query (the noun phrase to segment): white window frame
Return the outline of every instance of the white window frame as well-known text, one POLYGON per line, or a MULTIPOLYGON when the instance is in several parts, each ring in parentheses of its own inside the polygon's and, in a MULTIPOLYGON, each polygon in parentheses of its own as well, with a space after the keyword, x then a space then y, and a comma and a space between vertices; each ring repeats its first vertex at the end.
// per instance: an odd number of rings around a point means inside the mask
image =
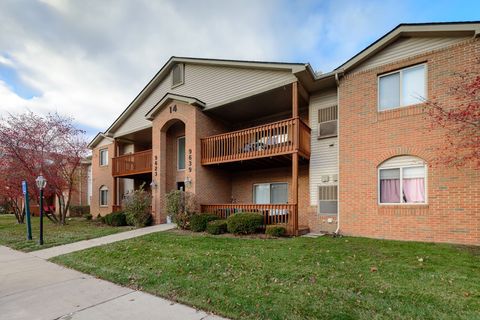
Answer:
POLYGON ((403 166, 382 167, 380 166, 377 171, 377 201, 378 205, 394 206, 397 205, 406 206, 404 205, 411 206, 413 205, 418 206, 423 206, 428 205, 428 167, 425 163, 422 165, 418 164, 407 165, 403 166), (420 203, 410 202, 412 203, 403 202, 403 169, 408 168, 419 167, 423 166, 425 171, 424 177, 425 197, 425 202, 420 203), (380 180, 380 170, 388 170, 391 169, 400 169, 400 202, 396 203, 381 203, 380 180))
POLYGON ((177 162, 177 171, 185 171, 186 169, 187 160, 186 157, 186 140, 185 136, 182 136, 177 138, 177 162), (186 166, 182 169, 180 168, 179 163, 180 158, 179 155, 179 143, 181 139, 183 139, 185 140, 184 144, 185 148, 184 156, 185 156, 184 162, 184 166, 186 166))
POLYGON ((287 187, 287 200, 286 204, 290 203, 289 202, 289 186, 287 182, 273 182, 269 183, 257 183, 253 184, 252 189, 252 199, 255 204, 255 187, 259 185, 269 185, 269 204, 272 204, 271 197, 271 185, 278 184, 285 184, 287 187))
POLYGON ((184 84, 185 80, 185 67, 183 63, 177 63, 172 67, 171 74, 172 80, 171 87, 172 89, 179 86, 184 84), (174 70, 177 66, 180 67, 181 73, 181 81, 178 83, 174 83, 174 79, 173 72, 174 70))
POLYGON ((108 148, 104 148, 99 150, 99 165, 102 167, 108 166, 108 148), (102 152, 105 152, 106 153, 105 162, 106 163, 102 164, 102 152))
POLYGON ((108 207, 108 191, 109 193, 108 187, 104 186, 101 186, 99 190, 99 206, 102 207, 108 207), (106 192, 106 204, 103 204, 102 201, 102 192, 106 192))
POLYGON ((377 76, 377 112, 381 112, 398 109, 422 103, 420 100, 418 103, 407 105, 403 104, 402 90, 403 74, 404 71, 410 69, 415 68, 420 66, 424 66, 424 89, 425 95, 424 99, 428 99, 428 67, 427 63, 421 63, 407 67, 390 72, 382 74, 377 76), (380 78, 391 75, 399 72, 399 106, 386 109, 382 110, 380 104, 380 78))

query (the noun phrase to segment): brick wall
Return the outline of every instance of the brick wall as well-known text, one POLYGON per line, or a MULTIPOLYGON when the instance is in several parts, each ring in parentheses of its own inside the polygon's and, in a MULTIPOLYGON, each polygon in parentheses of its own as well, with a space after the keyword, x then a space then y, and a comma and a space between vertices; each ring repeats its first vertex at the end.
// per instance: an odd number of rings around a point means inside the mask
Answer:
MULTIPOLYGON (((291 166, 288 167, 232 172, 232 197, 236 203, 253 203, 253 188, 254 184, 265 183, 288 182, 289 202, 292 202, 291 184, 292 180, 291 166)), ((298 205, 299 215, 299 227, 308 226, 311 232, 334 232, 336 228, 335 222, 336 218, 331 216, 327 217, 317 215, 317 206, 310 206, 309 191, 309 181, 308 177, 309 171, 308 165, 300 165, 299 168, 298 193, 299 201, 298 205), (329 218, 334 218, 330 224, 327 220, 329 218)))
MULTIPOLYGON (((169 128, 174 125, 183 123, 185 127, 186 147, 186 169, 183 177, 191 179, 191 186, 186 185, 186 191, 197 194, 198 203, 223 202, 229 202, 231 192, 229 176, 218 170, 201 166, 200 159, 201 151, 200 138, 223 132, 223 125, 205 115, 198 107, 174 101, 167 105, 154 117, 152 132, 152 145, 154 161, 153 178, 158 187, 153 192, 153 201, 152 208, 156 223, 164 222, 166 216, 164 195, 172 189, 172 178, 166 179, 171 176, 174 165, 171 163, 175 161, 175 148, 168 142, 169 128)), ((175 173, 175 179, 179 177, 175 173)))
POLYGON ((114 154, 114 144, 113 143, 97 147, 92 150, 92 196, 90 209, 91 213, 95 218, 99 214, 104 216, 112 211, 113 199, 113 182, 114 180, 112 176, 112 158, 114 154), (105 185, 108 189, 108 206, 104 207, 100 207, 99 198, 99 190, 102 185, 105 185), (100 166, 99 161, 99 151, 106 148, 108 149, 108 154, 109 160, 107 166, 100 166))
POLYGON ((428 205, 377 205, 377 169, 382 162, 396 155, 411 155, 419 157, 430 163, 437 153, 436 148, 444 142, 442 129, 430 133, 427 129, 430 121, 426 118, 421 104, 399 109, 381 112, 377 112, 377 78, 379 74, 420 63, 427 62, 428 96, 440 102, 453 105, 457 103, 447 92, 455 80, 453 73, 463 71, 473 64, 480 51, 480 42, 478 38, 451 47, 419 55, 391 64, 353 74, 347 74, 341 80, 339 89, 340 103, 339 119, 340 159, 340 229, 343 234, 381 238, 471 244, 480 244, 480 181, 479 171, 469 167, 456 169, 437 166, 429 167, 427 181, 428 205))

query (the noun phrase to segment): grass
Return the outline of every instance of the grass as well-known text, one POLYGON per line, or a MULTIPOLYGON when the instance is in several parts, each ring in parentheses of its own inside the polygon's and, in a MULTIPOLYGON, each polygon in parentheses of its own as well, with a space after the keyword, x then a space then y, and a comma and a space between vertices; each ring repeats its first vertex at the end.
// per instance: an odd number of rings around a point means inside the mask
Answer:
POLYGON ((29 241, 26 240, 26 224, 18 224, 13 215, 0 215, 0 245, 4 245, 17 250, 28 252, 83 240, 90 239, 112 234, 131 229, 131 227, 113 227, 80 218, 73 218, 67 221, 67 225, 61 226, 53 223, 44 217, 44 246, 38 245, 39 231, 39 217, 32 217, 32 228, 33 240, 29 241))
POLYGON ((185 234, 177 232, 162 232, 53 258, 54 262, 121 284, 235 319, 452 319, 480 319, 480 248, 449 245, 376 240, 363 238, 332 238, 252 239, 208 236, 200 234, 185 234))

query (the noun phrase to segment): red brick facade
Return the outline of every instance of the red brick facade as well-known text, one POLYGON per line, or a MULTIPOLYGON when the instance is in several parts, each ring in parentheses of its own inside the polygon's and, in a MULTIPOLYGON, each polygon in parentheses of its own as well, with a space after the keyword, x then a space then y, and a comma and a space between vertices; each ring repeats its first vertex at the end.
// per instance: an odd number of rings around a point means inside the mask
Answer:
MULTIPOLYGON (((430 121, 426 116, 423 103, 382 112, 377 111, 378 75, 424 62, 427 67, 427 94, 429 99, 435 98, 439 102, 453 105, 457 103, 448 92, 454 81, 453 73, 468 69, 480 55, 480 42, 478 38, 414 56, 390 64, 340 76, 338 89, 339 129, 338 139, 339 205, 339 215, 318 215, 317 206, 311 206, 309 182, 309 164, 304 163, 299 166, 298 188, 298 218, 300 227, 307 227, 313 232, 336 232, 338 225, 340 233, 348 235, 405 240, 445 242, 480 245, 480 179, 479 171, 469 167, 458 169, 430 165, 437 155, 436 148, 443 143, 444 133, 440 129, 430 132, 428 128, 430 121), (385 161, 393 157, 405 155, 419 157, 427 163, 427 203, 415 205, 378 205, 378 168, 385 161)), ((191 181, 185 187, 186 191, 195 192, 199 204, 253 203, 253 185, 259 183, 288 182, 289 202, 292 203, 292 166, 287 163, 282 168, 266 169, 262 167, 249 171, 228 170, 221 166, 201 164, 201 138, 229 131, 223 123, 208 116, 200 107, 177 101, 170 101, 157 111, 152 121, 152 179, 154 183, 152 210, 156 223, 165 222, 165 194, 176 188, 178 182, 191 181), (177 167, 177 139, 181 136, 185 136, 186 169, 180 172, 177 167)), ((113 144, 93 149, 92 165, 94 178, 91 211, 94 216, 111 212, 113 203, 113 180, 111 172, 111 158, 114 154, 113 144), (109 188, 108 207, 99 207, 99 188, 103 185, 109 188), (108 148, 110 160, 108 166, 99 167, 99 149, 108 148)), ((333 90, 336 85, 333 81, 328 90, 333 90)))
POLYGON ((381 112, 377 112, 377 78, 380 74, 420 63, 427 63, 428 98, 433 98, 442 103, 453 105, 457 103, 448 92, 455 79, 454 72, 461 72, 473 65, 480 52, 480 42, 478 38, 454 46, 409 58, 392 64, 353 74, 346 74, 341 80, 339 88, 340 104, 339 116, 340 196, 340 229, 343 234, 379 238, 471 244, 480 245, 480 181, 479 171, 469 167, 458 169, 429 165, 427 179, 428 205, 378 205, 377 168, 384 161, 397 155, 410 155, 419 157, 430 163, 436 155, 436 148, 442 144, 444 138, 441 130, 428 131, 429 120, 425 117, 423 104, 381 112))
POLYGON ((112 212, 114 189, 114 180, 112 176, 112 158, 114 154, 114 144, 110 142, 110 144, 97 147, 92 151, 92 173, 93 179, 92 196, 90 210, 92 216, 96 217, 99 215, 104 216, 112 212), (100 206, 100 188, 105 185, 108 189, 108 206, 100 206), (107 149, 108 151, 108 165, 104 166, 100 166, 100 150, 107 149))

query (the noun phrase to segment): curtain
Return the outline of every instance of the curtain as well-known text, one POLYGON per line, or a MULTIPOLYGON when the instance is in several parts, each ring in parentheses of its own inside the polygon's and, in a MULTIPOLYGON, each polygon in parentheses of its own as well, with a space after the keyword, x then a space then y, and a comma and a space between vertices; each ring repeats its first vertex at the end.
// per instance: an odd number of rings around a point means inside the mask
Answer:
POLYGON ((425 193, 424 178, 414 178, 412 179, 404 179, 403 182, 403 192, 407 203, 424 203, 425 201, 425 193))
POLYGON ((380 180, 380 191, 381 203, 399 203, 400 201, 400 180, 398 179, 384 179, 380 180))

